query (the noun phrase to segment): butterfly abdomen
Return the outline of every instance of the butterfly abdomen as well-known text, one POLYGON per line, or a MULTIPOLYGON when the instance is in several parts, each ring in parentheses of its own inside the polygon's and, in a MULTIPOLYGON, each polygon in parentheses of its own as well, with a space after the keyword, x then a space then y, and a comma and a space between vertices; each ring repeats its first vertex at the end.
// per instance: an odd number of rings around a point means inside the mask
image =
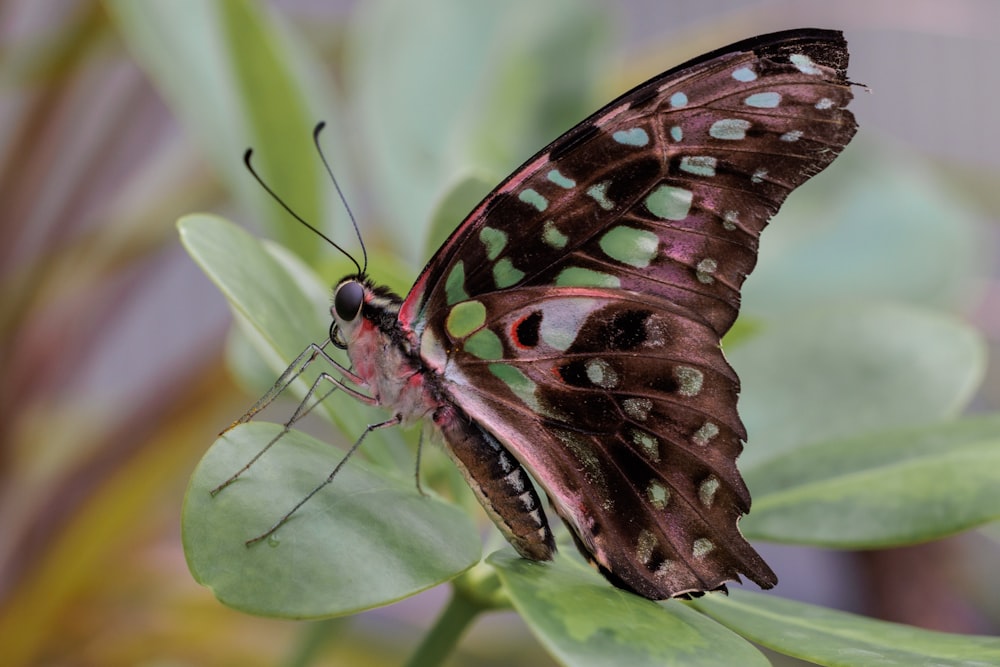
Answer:
POLYGON ((523 557, 535 560, 550 560, 555 550, 555 542, 539 498, 524 468, 496 438, 452 405, 444 405, 435 412, 434 421, 446 441, 445 449, 459 468, 489 516, 510 543, 523 557))

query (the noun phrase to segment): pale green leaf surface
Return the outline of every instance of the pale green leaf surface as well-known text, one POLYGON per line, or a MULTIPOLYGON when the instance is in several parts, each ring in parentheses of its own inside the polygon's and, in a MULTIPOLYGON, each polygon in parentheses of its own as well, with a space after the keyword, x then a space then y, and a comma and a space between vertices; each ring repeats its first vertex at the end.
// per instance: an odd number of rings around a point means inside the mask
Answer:
POLYGON ((820 441, 850 437, 872 431, 927 424, 956 415, 969 402, 982 377, 986 360, 984 343, 976 330, 950 315, 892 303, 845 303, 773 320, 754 337, 733 348, 728 355, 742 382, 739 408, 750 437, 739 463, 746 470, 788 451, 820 441))
POLYGON ((608 665, 705 666, 730 665, 753 666, 770 664, 759 651, 741 638, 676 601, 659 604, 613 587, 598 574, 577 559, 561 555, 550 563, 537 563, 520 558, 508 549, 491 554, 487 560, 495 566, 513 604, 537 638, 561 664, 573 667, 604 667, 608 665))
POLYGON ((831 441, 800 449, 745 471, 745 478, 754 495, 753 512, 740 523, 746 535, 760 539, 845 548, 865 548, 903 545, 939 538, 1000 518, 1000 415, 986 418, 967 419, 914 430, 875 433, 849 440, 831 441))
POLYGON ((271 347, 286 363, 295 357, 311 342, 324 340, 327 336, 328 322, 282 263, 275 259, 263 244, 243 229, 219 217, 201 213, 183 217, 178 223, 182 242, 190 255, 222 292, 234 309, 265 337, 271 347))
POLYGON ((248 547, 243 543, 262 533, 328 475, 343 453, 300 432, 290 431, 242 477, 213 498, 208 492, 240 468, 281 429, 275 424, 253 423, 236 427, 218 439, 194 471, 185 499, 182 520, 184 549, 192 574, 225 604, 249 613, 286 618, 315 618, 348 614, 387 604, 453 578, 479 561, 481 551, 478 533, 470 518, 456 507, 419 494, 413 484, 383 476, 355 461, 348 462, 331 484, 314 496, 272 538, 248 547))
POLYGON ((877 620, 771 596, 736 590, 728 596, 707 596, 690 604, 741 635, 775 651, 827 667, 988 667, 1000 664, 1000 638, 940 633, 877 620))

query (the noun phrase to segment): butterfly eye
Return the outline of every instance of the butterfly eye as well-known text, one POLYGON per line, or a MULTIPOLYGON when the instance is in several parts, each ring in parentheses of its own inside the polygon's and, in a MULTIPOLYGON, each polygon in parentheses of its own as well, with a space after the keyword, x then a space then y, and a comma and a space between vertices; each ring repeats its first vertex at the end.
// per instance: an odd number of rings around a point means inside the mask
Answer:
POLYGON ((334 305, 337 316, 342 320, 350 322, 354 320, 360 312, 363 301, 364 294, 364 290, 361 284, 355 281, 350 281, 344 283, 338 287, 334 299, 334 305))

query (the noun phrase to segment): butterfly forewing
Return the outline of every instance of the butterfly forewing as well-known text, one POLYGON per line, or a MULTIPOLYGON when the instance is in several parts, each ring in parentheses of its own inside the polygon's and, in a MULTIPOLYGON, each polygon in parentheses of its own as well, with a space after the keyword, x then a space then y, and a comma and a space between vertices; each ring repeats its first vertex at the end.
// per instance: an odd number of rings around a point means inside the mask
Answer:
POLYGON ((746 434, 736 411, 739 382, 718 344, 737 316, 742 282, 756 263, 758 236, 790 191, 827 166, 852 138, 857 126, 846 107, 851 98, 845 41, 837 31, 803 30, 755 38, 709 54, 643 84, 605 107, 529 160, 473 211, 426 267, 400 310, 400 322, 418 344, 423 363, 439 380, 442 393, 525 465, 544 489, 584 553, 615 583, 655 599, 714 589, 743 573, 765 588, 777 578, 740 534, 736 524, 751 502, 735 463, 746 434))

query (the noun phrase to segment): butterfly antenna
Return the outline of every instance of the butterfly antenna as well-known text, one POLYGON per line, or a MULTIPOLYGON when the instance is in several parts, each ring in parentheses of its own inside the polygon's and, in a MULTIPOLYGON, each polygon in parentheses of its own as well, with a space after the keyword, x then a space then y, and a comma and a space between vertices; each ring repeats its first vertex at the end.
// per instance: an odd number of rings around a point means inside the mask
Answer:
POLYGON ((319 139, 319 135, 325 126, 325 121, 321 121, 315 127, 313 133, 314 143, 324 165, 331 179, 341 201, 355 230, 363 255, 363 266, 361 273, 362 275, 366 271, 368 258, 366 248, 357 221, 337 180, 331 168, 320 144, 319 139))
MULTIPOLYGON (((290 208, 290 206, 267 185, 251 164, 252 148, 248 148, 244 155, 244 162, 246 167, 261 186, 281 207, 298 221, 347 257, 358 269, 359 275, 365 273, 354 257, 290 208)), ((365 258, 365 266, 367 263, 367 258, 365 258)))

